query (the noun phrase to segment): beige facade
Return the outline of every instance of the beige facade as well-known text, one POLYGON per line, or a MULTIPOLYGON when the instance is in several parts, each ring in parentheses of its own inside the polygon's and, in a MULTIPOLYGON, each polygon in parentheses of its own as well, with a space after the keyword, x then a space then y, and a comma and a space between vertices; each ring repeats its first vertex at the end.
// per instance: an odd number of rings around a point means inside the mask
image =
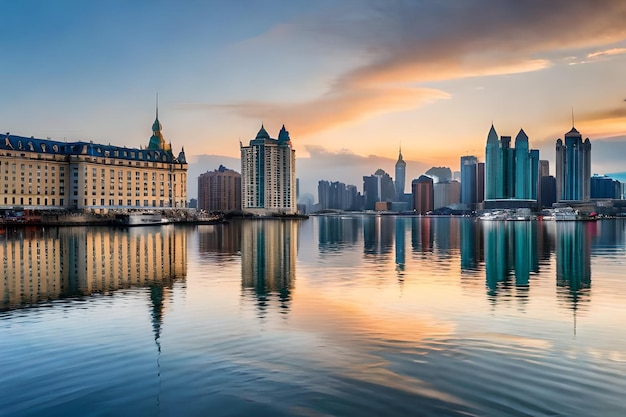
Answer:
MULTIPOLYGON (((175 158, 169 145, 151 143, 145 150, 82 142, 70 143, 8 135, 0 143, 0 209, 14 209, 18 208, 39 210, 54 209, 133 209, 186 207, 187 195, 187 166, 184 150, 175 158)), ((153 126, 153 135, 162 138, 158 119, 153 126)))

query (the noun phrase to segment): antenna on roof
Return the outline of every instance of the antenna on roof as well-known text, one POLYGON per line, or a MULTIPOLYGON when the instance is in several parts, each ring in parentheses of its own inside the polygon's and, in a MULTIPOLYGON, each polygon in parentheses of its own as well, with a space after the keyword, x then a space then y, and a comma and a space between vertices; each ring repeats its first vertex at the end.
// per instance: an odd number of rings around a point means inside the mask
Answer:
POLYGON ((575 125, 574 122, 574 114, 573 105, 572 107, 572 117, 571 115, 572 119, 572 127, 573 129, 575 125))

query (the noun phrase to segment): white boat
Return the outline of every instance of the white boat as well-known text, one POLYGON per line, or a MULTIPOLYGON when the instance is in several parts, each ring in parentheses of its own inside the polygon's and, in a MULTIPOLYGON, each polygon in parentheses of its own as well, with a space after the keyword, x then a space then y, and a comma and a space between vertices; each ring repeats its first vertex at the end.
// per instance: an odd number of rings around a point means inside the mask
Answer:
POLYGON ((122 225, 129 226, 154 225, 160 225, 169 223, 169 220, 159 213, 131 213, 129 214, 122 214, 116 215, 116 222, 122 225))

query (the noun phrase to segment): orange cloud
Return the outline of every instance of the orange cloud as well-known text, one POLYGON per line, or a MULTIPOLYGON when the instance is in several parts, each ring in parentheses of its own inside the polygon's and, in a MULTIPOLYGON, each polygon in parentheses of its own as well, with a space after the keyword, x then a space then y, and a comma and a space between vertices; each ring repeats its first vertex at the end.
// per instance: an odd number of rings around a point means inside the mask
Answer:
POLYGON ((615 55, 626 54, 626 48, 611 48, 613 49, 608 49, 595 52, 588 54, 587 57, 589 59, 605 56, 611 56, 615 55))
MULTIPOLYGON (((626 39, 626 2, 619 0, 599 0, 592 2, 572 2, 568 0, 538 1, 501 1, 477 0, 470 2, 443 3, 436 1, 399 0, 392 3, 375 2, 359 9, 359 13, 339 13, 332 9, 327 15, 281 25, 254 39, 255 45, 262 47, 265 41, 271 47, 275 42, 288 43, 310 50, 315 42, 317 52, 326 48, 334 52, 344 49, 347 61, 358 55, 360 64, 351 70, 338 75, 325 94, 310 100, 294 103, 241 102, 223 106, 247 117, 288 123, 296 134, 301 137, 384 113, 415 109, 429 102, 451 97, 440 89, 415 87, 429 82, 520 73, 542 70, 578 49, 606 47, 626 39), (572 30, 572 22, 576 22, 576 30, 572 30)), ((624 53, 624 48, 612 48, 588 54, 593 58, 624 53)))
POLYGON ((300 137, 318 132, 329 128, 358 120, 377 114, 412 109, 429 102, 436 100, 449 98, 449 94, 439 90, 426 88, 394 87, 381 87, 360 89, 350 88, 337 89, 313 100, 300 103, 275 103, 251 102, 221 106, 233 109, 245 116, 260 120, 269 121, 275 124, 285 123, 293 129, 292 133, 300 137))

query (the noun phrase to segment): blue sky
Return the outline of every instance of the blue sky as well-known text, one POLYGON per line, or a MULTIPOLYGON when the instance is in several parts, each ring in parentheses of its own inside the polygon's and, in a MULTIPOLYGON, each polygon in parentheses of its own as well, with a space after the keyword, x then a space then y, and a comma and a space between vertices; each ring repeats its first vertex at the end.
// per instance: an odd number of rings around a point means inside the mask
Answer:
MULTIPOLYGON (((528 133, 530 146, 542 150, 542 159, 554 160, 554 140, 570 129, 573 107, 579 132, 609 149, 626 141, 626 2, 614 0, 581 1, 495 0, 451 1, 329 1, 61 1, 1 1, 0 49, 4 62, 0 70, 0 128, 18 135, 101 142, 136 147, 148 144, 157 91, 163 132, 175 151, 184 146, 190 160, 205 154, 238 158, 239 140, 249 141, 263 122, 272 136, 286 123, 299 159, 322 155, 337 162, 351 160, 350 179, 372 172, 360 172, 366 165, 351 165, 355 160, 372 161, 372 156, 391 165, 381 167, 391 173, 400 143, 406 160, 414 162, 410 175, 419 175, 423 167, 443 164, 456 169, 460 155, 473 154, 483 159, 485 139, 492 121, 500 135, 515 135, 521 127, 528 133)), ((615 153, 600 150, 601 159, 591 157, 595 172, 626 171, 615 153)))

